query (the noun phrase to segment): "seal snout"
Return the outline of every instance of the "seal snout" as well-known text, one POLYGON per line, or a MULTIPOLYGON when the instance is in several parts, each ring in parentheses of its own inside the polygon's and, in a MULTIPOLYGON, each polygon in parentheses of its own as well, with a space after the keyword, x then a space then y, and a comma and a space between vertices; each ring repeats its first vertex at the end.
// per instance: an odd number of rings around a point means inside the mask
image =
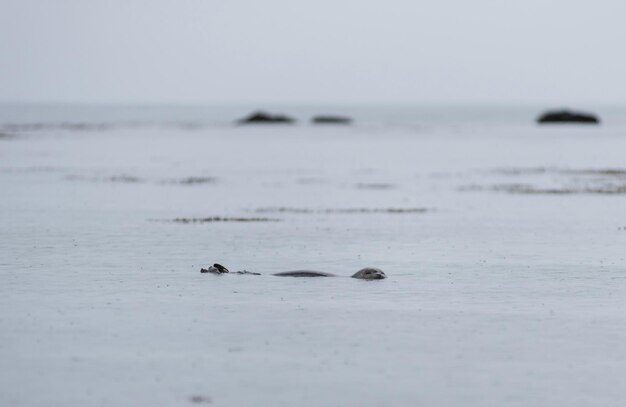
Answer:
POLYGON ((366 268, 363 268, 356 273, 351 277, 366 280, 370 280, 385 279, 386 277, 385 273, 381 269, 370 267, 366 268))

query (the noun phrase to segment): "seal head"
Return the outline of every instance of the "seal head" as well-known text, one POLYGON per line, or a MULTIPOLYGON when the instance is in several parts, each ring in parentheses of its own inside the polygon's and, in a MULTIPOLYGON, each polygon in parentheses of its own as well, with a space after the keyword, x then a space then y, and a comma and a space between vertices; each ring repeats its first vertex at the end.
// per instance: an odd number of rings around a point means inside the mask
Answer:
POLYGON ((354 278, 366 280, 372 280, 385 279, 386 277, 385 273, 381 269, 369 267, 367 268, 363 268, 350 277, 354 278))

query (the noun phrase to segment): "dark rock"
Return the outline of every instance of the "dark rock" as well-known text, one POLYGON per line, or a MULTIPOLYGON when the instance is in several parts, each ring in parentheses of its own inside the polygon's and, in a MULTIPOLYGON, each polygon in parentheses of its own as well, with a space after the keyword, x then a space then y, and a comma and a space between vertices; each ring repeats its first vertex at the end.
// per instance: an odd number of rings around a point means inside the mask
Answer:
POLYGON ((259 111, 252 114, 245 118, 241 119, 236 122, 239 124, 291 124, 295 122, 294 119, 284 115, 275 115, 264 112, 259 111))
POLYGON ((246 275, 261 275, 260 273, 252 272, 246 270, 238 271, 231 273, 227 268, 222 265, 216 263, 211 266, 207 267, 209 269, 201 268, 200 272, 203 273, 210 273, 218 275, 229 273, 233 274, 246 275))
POLYGON ((324 115, 325 116, 316 116, 311 119, 311 121, 315 124, 342 124, 346 125, 351 123, 352 119, 348 117, 324 115))
POLYGON ((600 121, 598 117, 594 115, 589 113, 578 112, 563 110, 561 111, 550 111, 546 112, 540 116, 536 121, 541 124, 558 123, 574 123, 595 124, 599 124, 600 121))
POLYGON ((210 265, 208 269, 201 268, 200 272, 203 273, 222 274, 229 273, 229 270, 225 267, 221 265, 216 263, 211 266, 210 265))

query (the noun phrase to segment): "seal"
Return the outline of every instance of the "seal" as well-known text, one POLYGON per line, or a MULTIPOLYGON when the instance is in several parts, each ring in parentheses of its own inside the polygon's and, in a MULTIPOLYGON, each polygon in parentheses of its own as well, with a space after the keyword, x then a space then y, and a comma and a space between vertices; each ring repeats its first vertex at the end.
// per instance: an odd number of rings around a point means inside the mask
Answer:
MULTIPOLYGON (((385 273, 381 270, 377 268, 368 267, 360 270, 350 277, 359 279, 368 280, 372 280, 385 279, 386 277, 385 273)), ((296 271, 291 271, 272 274, 276 276, 293 277, 336 277, 336 275, 328 273, 316 271, 302 270, 296 271)))
MULTIPOLYGON (((353 278, 365 280, 378 280, 386 278, 386 274, 379 268, 368 267, 360 270, 351 276, 353 278)), ((338 277, 335 275, 330 273, 308 270, 298 270, 294 271, 289 271, 272 274, 275 276, 290 277, 338 277)), ((216 263, 206 269, 202 268, 200 273, 209 273, 219 275, 230 273, 230 271, 225 267, 216 263)), ((244 270, 231 273, 232 274, 262 275, 259 273, 251 272, 244 270)))

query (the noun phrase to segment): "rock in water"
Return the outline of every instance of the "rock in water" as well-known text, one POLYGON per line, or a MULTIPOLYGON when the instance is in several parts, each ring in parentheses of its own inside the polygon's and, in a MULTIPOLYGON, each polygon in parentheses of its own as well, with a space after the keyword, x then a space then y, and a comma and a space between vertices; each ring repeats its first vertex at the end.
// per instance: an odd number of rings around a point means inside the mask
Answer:
POLYGON ((283 115, 276 115, 267 113, 265 112, 259 111, 253 113, 247 117, 239 120, 235 123, 242 124, 290 124, 296 122, 293 118, 283 115))
POLYGON ((536 121, 540 124, 563 123, 572 123, 595 124, 599 124, 600 121, 596 115, 588 113, 579 112, 564 110, 559 111, 548 111, 542 114, 536 121))
POLYGON ((311 119, 311 121, 315 124, 342 124, 346 125, 351 123, 352 119, 348 117, 336 116, 326 115, 322 115, 324 116, 316 116, 311 119))
POLYGON ((223 274, 229 273, 229 270, 225 267, 219 264, 215 263, 214 265, 208 267, 208 269, 201 268, 200 272, 202 273, 223 274))

